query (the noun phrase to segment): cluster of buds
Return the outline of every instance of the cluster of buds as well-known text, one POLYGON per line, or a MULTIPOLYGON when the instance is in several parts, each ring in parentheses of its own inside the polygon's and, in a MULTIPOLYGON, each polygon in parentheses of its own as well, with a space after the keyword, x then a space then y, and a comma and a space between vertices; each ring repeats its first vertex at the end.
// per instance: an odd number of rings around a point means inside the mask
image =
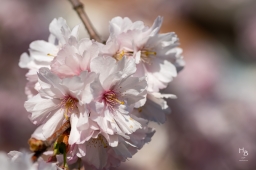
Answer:
POLYGON ((32 158, 35 163, 42 154, 47 155, 49 163, 54 161, 57 168, 80 167, 84 166, 102 170, 117 166, 122 162, 133 156, 146 143, 150 141, 155 132, 148 124, 149 120, 159 123, 165 123, 165 114, 171 112, 164 98, 173 98, 177 96, 170 94, 163 94, 159 91, 166 87, 183 67, 184 63, 179 46, 179 41, 175 33, 160 34, 159 32, 162 22, 162 17, 157 17, 152 26, 147 28, 142 21, 133 22, 128 18, 115 17, 109 23, 110 36, 105 44, 86 38, 78 39, 78 25, 71 30, 63 18, 54 19, 49 26, 50 35, 48 41, 39 40, 30 43, 29 54, 25 53, 21 55, 19 67, 30 69, 26 75, 28 81, 25 91, 28 97, 24 107, 30 113, 29 117, 32 122, 38 126, 29 141, 30 147, 34 154, 32 158))

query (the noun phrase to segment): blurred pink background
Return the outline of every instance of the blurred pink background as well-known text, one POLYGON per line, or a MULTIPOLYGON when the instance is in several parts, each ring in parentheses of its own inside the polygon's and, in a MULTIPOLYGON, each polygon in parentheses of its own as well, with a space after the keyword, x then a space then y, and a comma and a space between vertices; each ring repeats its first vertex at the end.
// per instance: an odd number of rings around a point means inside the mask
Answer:
MULTIPOLYGON (((256 60, 256 5, 255 0, 139 0, 122 1, 118 0, 83 0, 87 12, 97 31, 104 40, 108 38, 108 21, 115 16, 130 17, 133 21, 142 20, 148 25, 152 24, 155 18, 159 15, 163 16, 164 20, 161 33, 176 32, 180 38, 181 46, 184 51, 186 66, 164 92, 177 94, 178 100, 167 100, 172 109, 172 113, 167 116, 166 125, 151 124, 157 131, 151 142, 144 147, 139 153, 118 168, 112 169, 134 170, 256 170, 256 146, 256 60), (240 161, 244 155, 238 151, 243 148, 249 153, 244 159, 249 161, 240 161)), ((28 115, 23 106, 25 99, 24 89, 26 82, 25 75, 27 71, 18 67, 19 58, 22 52, 27 52, 30 42, 41 39, 47 40, 49 34, 48 26, 53 18, 61 17, 65 18, 71 27, 80 24, 80 37, 87 36, 83 25, 67 0, 0 0, 0 144, 0 151, 19 150, 23 148, 28 149, 27 141, 35 127, 27 118, 28 115)))

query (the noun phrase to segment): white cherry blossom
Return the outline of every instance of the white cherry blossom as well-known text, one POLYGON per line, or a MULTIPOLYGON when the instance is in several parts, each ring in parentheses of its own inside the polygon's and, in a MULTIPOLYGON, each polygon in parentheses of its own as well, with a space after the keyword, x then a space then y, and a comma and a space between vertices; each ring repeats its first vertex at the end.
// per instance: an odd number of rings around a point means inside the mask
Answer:
POLYGON ((160 34, 158 33, 162 23, 162 18, 158 17, 150 28, 146 27, 143 23, 137 21, 133 23, 126 18, 122 19, 118 17, 111 20, 110 25, 110 37, 106 45, 102 51, 103 55, 113 57, 119 61, 123 56, 129 56, 134 58, 137 65, 137 70, 135 76, 141 77, 146 75, 148 84, 148 91, 157 92, 161 89, 165 88, 170 81, 177 75, 177 71, 175 65, 178 67, 182 67, 185 64, 182 62, 181 49, 177 47, 179 44, 178 39, 175 33, 160 34))
POLYGON ((94 133, 90 139, 84 143, 78 144, 73 148, 77 152, 76 156, 82 159, 83 164, 90 167, 92 169, 102 170, 106 170, 112 167, 117 167, 120 163, 125 161, 130 158, 140 149, 147 143, 150 142, 151 138, 155 132, 153 129, 148 127, 148 123, 146 120, 132 116, 132 118, 141 124, 143 128, 137 130, 133 133, 127 136, 126 138, 119 135, 112 135, 112 138, 117 138, 119 142, 117 146, 111 146, 107 140, 105 136, 108 136, 102 130, 98 131, 94 131, 94 133))
POLYGON ((88 118, 88 112, 85 106, 85 104, 90 102, 92 100, 92 96, 88 93, 83 93, 84 91, 89 92, 89 90, 86 90, 94 80, 97 74, 93 73, 83 72, 78 76, 76 76, 69 78, 61 79, 52 73, 50 71, 48 68, 41 68, 38 74, 39 83, 41 88, 38 94, 32 98, 25 102, 25 107, 27 111, 32 113, 30 116, 31 121, 35 124, 43 124, 40 128, 41 133, 47 138, 51 136, 64 122, 70 119, 72 129, 71 127, 70 140, 71 144, 80 139, 79 133, 77 131, 76 126, 81 122, 86 125, 88 118))
POLYGON ((23 53, 20 58, 19 67, 29 69, 28 74, 27 72, 26 76, 29 82, 27 84, 25 91, 28 96, 28 98, 30 98, 37 94, 39 92, 37 92, 40 88, 37 83, 37 74, 38 70, 42 67, 46 67, 50 68, 50 64, 61 48, 66 44, 71 44, 77 41, 78 37, 78 26, 75 27, 71 30, 68 26, 66 22, 63 18, 57 18, 59 19, 54 19, 50 24, 49 28, 50 34, 48 41, 49 42, 42 40, 38 40, 31 43, 29 47, 29 56, 27 53, 23 53))
POLYGON ((92 83, 91 87, 94 100, 91 104, 91 113, 90 115, 91 119, 97 122, 101 128, 105 130, 105 132, 112 135, 116 133, 121 134, 131 134, 139 128, 141 128, 140 124, 136 121, 130 119, 129 113, 133 110, 134 106, 141 107, 145 103, 146 91, 147 84, 145 78, 132 77, 132 75, 136 70, 135 66, 134 59, 125 57, 121 60, 117 62, 115 59, 108 57, 98 57, 92 62, 91 70, 99 74, 99 79, 92 83))
MULTIPOLYGON (((105 45, 86 38, 78 40, 78 25, 71 30, 63 18, 54 19, 49 26, 50 34, 48 42, 40 40, 30 43, 29 55, 23 52, 20 59, 20 67, 30 69, 26 75, 28 82, 26 90, 29 99, 25 103, 25 108, 30 113, 29 117, 31 121, 39 126, 32 135, 33 139, 47 141, 51 135, 57 134, 65 122, 70 121, 71 127, 56 138, 67 136, 65 143, 67 153, 59 156, 60 152, 50 150, 51 156, 57 159, 58 163, 66 164, 63 155, 67 159, 67 163, 73 167, 80 161, 87 169, 106 170, 116 166, 130 158, 150 140, 155 131, 147 125, 149 120, 159 123, 165 123, 165 115, 171 112, 164 98, 176 98, 175 94, 161 94, 160 90, 165 88, 185 65, 182 55, 182 51, 179 47, 179 40, 175 33, 159 34, 163 18, 158 16, 152 26, 148 27, 141 21, 132 22, 129 18, 114 17, 110 22, 110 35, 105 45)), ((18 160, 22 157, 19 153, 11 152, 12 160, 18 160)), ((39 162, 31 168, 28 160, 28 169, 39 168, 39 162)), ((0 162, 6 159, 0 153, 0 162)), ((8 162, 4 166, 10 166, 8 162)))
POLYGON ((140 111, 138 115, 149 120, 161 123, 165 123, 165 113, 170 113, 168 106, 162 97, 155 97, 152 93, 159 93, 159 90, 166 88, 173 78, 177 76, 177 72, 183 69, 185 63, 181 54, 182 50, 178 47, 179 41, 175 33, 158 34, 162 22, 162 18, 158 17, 150 28, 146 27, 143 23, 138 21, 132 23, 129 19, 117 17, 110 21, 110 37, 102 51, 102 55, 112 57, 119 60, 126 56, 134 58, 136 63, 136 71, 133 75, 139 77, 145 76, 149 87, 147 88, 148 94, 147 101, 145 106, 139 109, 140 111))

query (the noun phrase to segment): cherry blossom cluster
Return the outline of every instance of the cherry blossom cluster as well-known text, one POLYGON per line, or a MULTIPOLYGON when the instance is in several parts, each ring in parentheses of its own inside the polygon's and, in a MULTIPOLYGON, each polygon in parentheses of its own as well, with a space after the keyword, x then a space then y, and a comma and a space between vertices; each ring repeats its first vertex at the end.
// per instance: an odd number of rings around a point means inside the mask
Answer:
POLYGON ((160 34, 159 31, 163 20, 162 17, 157 17, 152 26, 147 28, 142 21, 133 22, 128 18, 115 17, 109 23, 110 36, 104 44, 87 38, 79 39, 78 34, 78 25, 71 30, 63 18, 54 19, 49 26, 50 35, 48 41, 39 40, 31 43, 29 47, 29 54, 25 53, 21 55, 19 66, 29 70, 26 75, 28 82, 25 89, 28 99, 24 105, 29 114, 29 119, 38 127, 32 135, 31 144, 35 140, 46 141, 57 133, 66 122, 70 122, 70 127, 64 133, 59 135, 51 150, 50 161, 55 160, 60 164, 67 161, 68 167, 80 164, 91 167, 91 169, 107 169, 118 166, 122 162, 133 156, 146 143, 150 141, 155 131, 148 126, 149 121, 160 123, 165 123, 165 114, 171 112, 164 98, 173 98, 177 96, 170 94, 163 94, 159 91, 166 87, 183 67, 184 63, 179 46, 179 41, 175 33, 160 34), (65 144, 64 153, 61 148, 61 144, 65 144))

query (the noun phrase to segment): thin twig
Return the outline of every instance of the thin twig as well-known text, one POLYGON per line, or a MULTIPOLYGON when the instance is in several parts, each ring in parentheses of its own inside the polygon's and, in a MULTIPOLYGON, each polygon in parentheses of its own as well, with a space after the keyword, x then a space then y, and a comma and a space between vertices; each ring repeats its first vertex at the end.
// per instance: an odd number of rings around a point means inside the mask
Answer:
POLYGON ((34 152, 34 154, 31 159, 32 159, 33 162, 36 162, 39 157, 49 148, 51 147, 58 138, 61 135, 67 130, 71 127, 70 121, 67 121, 53 134, 48 138, 47 139, 46 141, 38 140, 34 138, 29 139, 30 150, 34 152))
POLYGON ((101 42, 101 40, 97 33, 96 32, 85 11, 84 10, 83 4, 78 0, 69 0, 71 3, 74 9, 77 13, 82 21, 89 34, 91 40, 92 39, 93 39, 99 42, 101 42))

